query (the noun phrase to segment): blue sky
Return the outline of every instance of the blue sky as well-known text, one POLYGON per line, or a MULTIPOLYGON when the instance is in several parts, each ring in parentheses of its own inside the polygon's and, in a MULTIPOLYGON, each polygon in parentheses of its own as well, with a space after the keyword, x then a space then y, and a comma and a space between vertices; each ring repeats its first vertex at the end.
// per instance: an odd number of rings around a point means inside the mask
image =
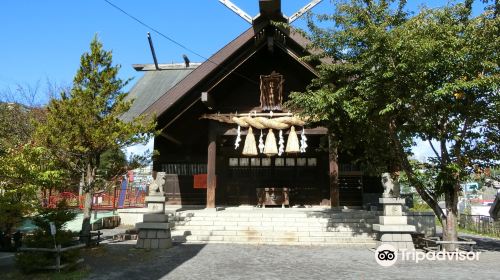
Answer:
MULTIPOLYGON (((8 89, 15 90, 17 84, 34 86, 39 80, 41 95, 39 102, 43 103, 47 100, 43 94, 46 80, 59 84, 70 84, 79 64, 80 55, 88 49, 91 39, 97 33, 106 50, 112 50, 114 62, 123 66, 119 77, 134 79, 127 89, 141 76, 130 65, 137 63, 153 63, 147 40, 146 33, 151 31, 159 63, 182 62, 182 54, 187 54, 192 62, 200 62, 205 60, 179 47, 118 11, 103 0, 48 0, 44 1, 32 0, 3 0, 0 5, 0 92, 8 89)), ((206 58, 210 56, 248 28, 249 24, 221 4, 216 0, 109 0, 124 10, 206 58)), ((282 0, 282 11, 289 16, 309 2, 309 0, 282 0)), ((258 13, 258 0, 231 0, 237 5, 253 17, 258 13)), ((449 1, 415 1, 409 0, 408 10, 415 11, 424 4, 430 7, 444 6, 449 1)), ((325 0, 314 8, 314 12, 327 12, 332 9, 331 1, 325 0)), ((303 26, 304 22, 298 19, 293 25, 303 26)))
MULTIPOLYGON (((74 0, 70 1, 56 0, 47 1, 27 0, 3 0, 0 6, 0 37, 2 41, 0 45, 0 90, 10 87, 15 88, 17 83, 35 85, 38 80, 43 86, 47 79, 60 84, 70 84, 78 66, 80 55, 87 50, 92 38, 97 32, 106 49, 113 51, 114 62, 122 65, 120 76, 124 78, 138 78, 140 74, 135 72, 131 66, 135 63, 152 63, 146 35, 149 30, 118 11, 102 0, 74 0)), ((216 0, 145 0, 141 1, 121 0, 109 0, 141 20, 205 57, 210 56, 249 27, 248 23, 244 21, 216 0)), ((157 34, 152 33, 158 59, 161 63, 182 62, 182 54, 186 53, 194 63, 205 60, 175 45, 157 34)), ((258 0, 233 0, 233 2, 252 16, 258 14, 258 0)), ((291 15, 310 0, 298 0, 292 1, 282 0, 282 8, 285 14, 291 15)), ((410 1, 408 5, 408 10, 415 10, 422 4, 433 7, 444 5, 446 1, 410 1)), ((326 12, 332 8, 330 0, 325 0, 313 10, 319 12, 326 12)), ((303 21, 298 20, 295 25, 303 26, 303 21)))

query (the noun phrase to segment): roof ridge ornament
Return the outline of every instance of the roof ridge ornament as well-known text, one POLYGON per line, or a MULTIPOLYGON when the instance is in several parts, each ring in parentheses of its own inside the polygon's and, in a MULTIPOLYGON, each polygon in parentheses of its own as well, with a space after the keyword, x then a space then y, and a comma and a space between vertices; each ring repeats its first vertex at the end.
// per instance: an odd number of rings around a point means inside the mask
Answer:
POLYGON ((323 0, 313 0, 299 10, 291 16, 288 19, 288 23, 290 24, 294 21, 299 18, 304 14, 306 13, 322 1, 323 0))
POLYGON ((253 25, 263 19, 265 20, 284 21, 289 24, 290 24, 297 19, 310 10, 323 0, 313 0, 293 14, 292 16, 288 17, 283 14, 281 10, 281 0, 259 0, 259 7, 260 13, 253 18, 247 13, 240 8, 229 0, 219 0, 220 3, 224 5, 235 13, 239 16, 244 20, 253 25))

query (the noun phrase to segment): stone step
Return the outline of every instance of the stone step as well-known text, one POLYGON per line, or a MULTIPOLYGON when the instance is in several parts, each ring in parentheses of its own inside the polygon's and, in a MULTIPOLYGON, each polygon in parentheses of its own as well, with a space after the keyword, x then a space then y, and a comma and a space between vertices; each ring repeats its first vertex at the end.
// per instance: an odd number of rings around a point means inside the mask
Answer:
POLYGON ((195 216, 183 219, 182 221, 187 222, 203 222, 207 221, 216 222, 277 222, 289 223, 291 222, 298 223, 340 223, 344 222, 353 223, 361 223, 374 222, 379 220, 375 217, 367 218, 349 218, 345 217, 331 218, 307 218, 279 217, 275 218, 271 217, 215 217, 195 216))
POLYGON ((303 231, 305 232, 291 231, 267 231, 245 230, 234 231, 226 230, 219 231, 215 230, 176 230, 172 231, 172 235, 189 236, 252 236, 275 237, 342 237, 367 238, 373 238, 377 235, 375 233, 357 232, 311 232, 303 231))
POLYGON ((260 245, 283 246, 319 246, 317 247, 326 246, 336 248, 361 248, 372 249, 377 247, 377 242, 361 242, 339 243, 315 242, 289 242, 257 241, 190 241, 182 240, 176 241, 174 240, 173 242, 189 244, 240 244, 260 246, 260 245))
POLYGON ((222 211, 206 210, 176 213, 175 219, 175 227, 172 231, 172 239, 177 242, 200 243, 231 243, 254 244, 301 245, 358 246, 373 247, 377 244, 375 240, 377 233, 372 232, 372 224, 378 222, 377 213, 358 210, 350 212, 308 211, 301 212, 290 209, 260 209, 251 208, 240 211, 222 211))
POLYGON ((235 220, 231 221, 213 220, 192 220, 188 221, 182 222, 177 222, 176 225, 206 226, 218 225, 229 226, 235 226, 239 225, 244 226, 303 226, 308 227, 321 226, 325 227, 328 226, 332 226, 334 227, 348 225, 346 226, 359 227, 368 226, 378 221, 374 220, 351 220, 329 221, 325 221, 323 222, 311 220, 305 221, 247 221, 235 220))
POLYGON ((299 232, 365 232, 369 233, 373 230, 369 227, 344 226, 332 227, 301 227, 267 226, 242 226, 238 225, 234 226, 226 225, 228 226, 218 225, 199 226, 187 225, 181 225, 174 228, 176 230, 192 231, 195 230, 218 231, 240 231, 244 230, 263 231, 271 231, 282 232, 286 231, 299 232))
POLYGON ((281 229, 285 230, 288 228, 294 228, 293 231, 302 231, 306 230, 317 231, 363 231, 372 229, 372 225, 363 223, 340 223, 324 224, 302 223, 284 223, 278 222, 274 223, 242 222, 217 222, 219 223, 205 221, 203 222, 188 223, 180 224, 176 224, 174 228, 187 228, 200 229, 204 227, 209 228, 220 228, 232 230, 235 230, 252 228, 260 230, 273 229, 279 230, 281 229))
POLYGON ((184 236, 186 237, 178 236, 173 236, 173 241, 176 242, 201 243, 234 243, 257 244, 269 244, 292 245, 344 245, 348 246, 359 245, 373 246, 377 243, 371 238, 349 238, 341 237, 333 238, 311 237, 274 237, 252 236, 184 236))
POLYGON ((305 222, 309 221, 326 222, 343 222, 341 221, 353 222, 370 220, 378 220, 377 216, 351 217, 345 217, 340 216, 336 217, 277 217, 238 217, 228 216, 230 217, 222 216, 209 217, 205 216, 195 216, 191 217, 187 217, 181 218, 177 217, 175 221, 177 222, 182 221, 208 221, 206 220, 215 221, 266 221, 289 222, 305 222))
POLYGON ((363 211, 355 212, 346 212, 348 213, 341 212, 337 213, 307 212, 300 213, 287 212, 277 213, 272 211, 268 212, 248 211, 227 211, 229 212, 221 211, 205 211, 201 210, 196 212, 182 212, 176 213, 176 217, 180 219, 184 218, 195 217, 224 217, 229 218, 229 217, 252 218, 324 218, 328 219, 333 218, 370 218, 378 216, 376 213, 372 212, 363 211))

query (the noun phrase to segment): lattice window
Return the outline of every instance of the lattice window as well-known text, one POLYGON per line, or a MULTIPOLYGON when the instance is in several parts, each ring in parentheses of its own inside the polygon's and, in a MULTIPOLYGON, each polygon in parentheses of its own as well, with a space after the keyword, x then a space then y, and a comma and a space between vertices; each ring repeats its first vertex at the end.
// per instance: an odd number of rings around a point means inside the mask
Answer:
POLYGON ((161 170, 162 172, 166 172, 168 174, 176 174, 180 176, 184 176, 198 174, 202 174, 207 173, 207 167, 206 163, 168 163, 166 164, 162 164, 161 166, 161 170))

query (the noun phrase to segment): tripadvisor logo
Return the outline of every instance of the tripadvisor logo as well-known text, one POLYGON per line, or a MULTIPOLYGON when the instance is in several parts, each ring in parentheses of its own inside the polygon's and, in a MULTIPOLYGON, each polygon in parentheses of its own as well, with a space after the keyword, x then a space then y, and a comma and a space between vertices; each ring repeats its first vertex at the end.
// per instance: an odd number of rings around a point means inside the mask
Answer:
MULTIPOLYGON (((470 261, 479 260, 480 252, 469 252, 459 251, 458 249, 454 251, 436 251, 424 252, 412 250, 400 250, 399 255, 402 261, 413 261, 417 263, 424 260, 435 261, 470 261)), ((375 259, 378 264, 382 266, 387 267, 394 265, 398 259, 398 250, 394 246, 387 244, 382 244, 376 249, 375 254, 375 259)))
POLYGON ((376 249, 375 254, 375 259, 378 264, 385 267, 391 266, 395 264, 397 260, 397 252, 396 248, 391 245, 387 244, 382 244, 376 249))

